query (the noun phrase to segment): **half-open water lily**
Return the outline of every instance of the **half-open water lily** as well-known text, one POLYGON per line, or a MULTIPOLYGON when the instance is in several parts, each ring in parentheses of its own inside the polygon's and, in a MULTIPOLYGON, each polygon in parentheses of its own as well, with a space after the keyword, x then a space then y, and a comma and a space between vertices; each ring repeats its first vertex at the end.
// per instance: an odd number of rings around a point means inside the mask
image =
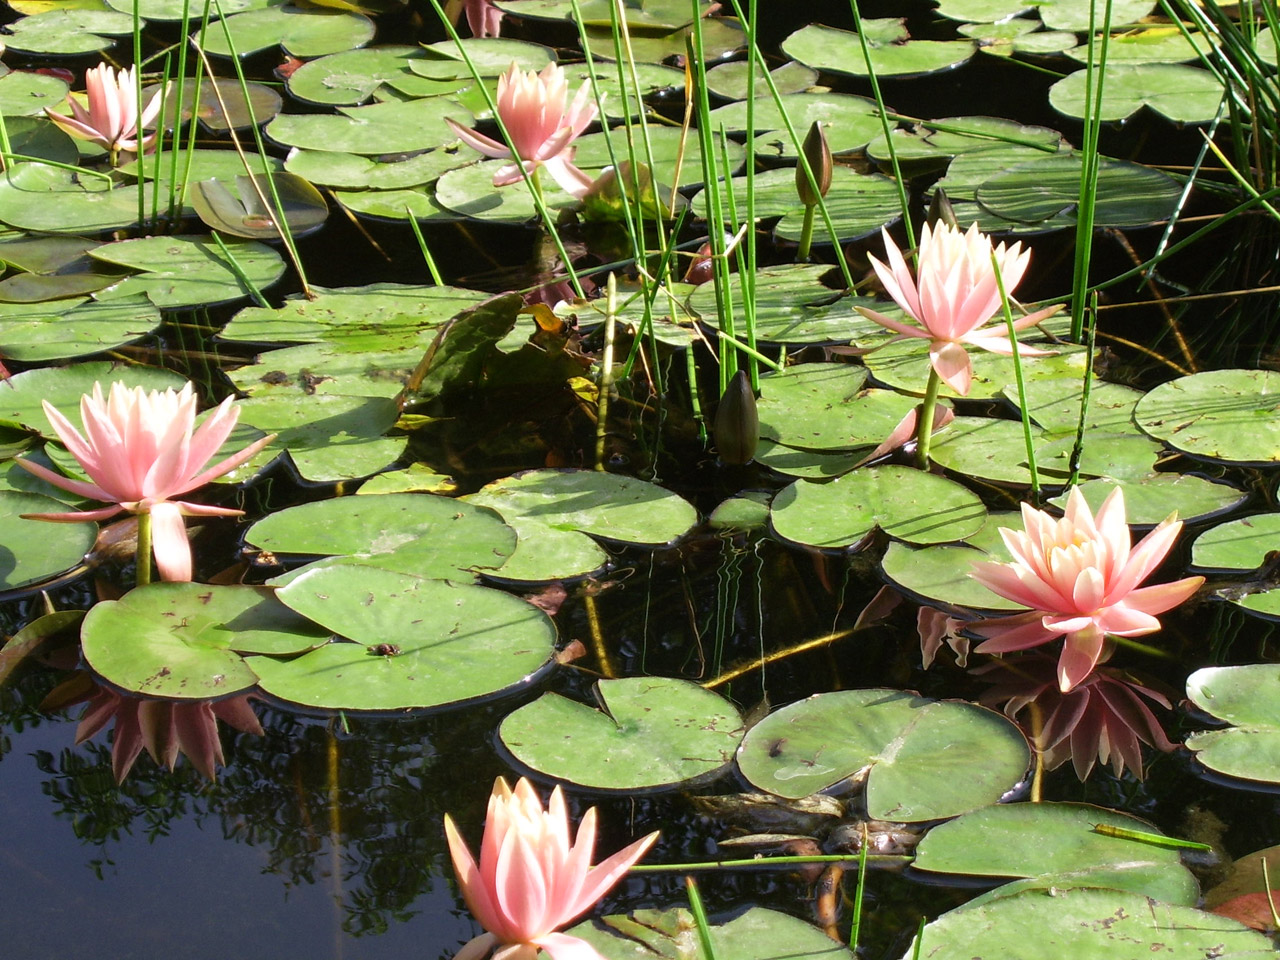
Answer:
MULTIPOLYGON (((70 117, 47 108, 45 112, 56 125, 71 136, 93 142, 108 150, 114 164, 120 151, 138 152, 137 130, 139 123, 136 78, 134 67, 118 71, 104 63, 86 71, 87 110, 73 97, 68 99, 73 113, 70 117)), ((154 122, 161 106, 161 93, 157 92, 142 111, 141 125, 145 127, 154 122)), ((143 137, 142 146, 145 151, 156 140, 154 132, 143 137)))

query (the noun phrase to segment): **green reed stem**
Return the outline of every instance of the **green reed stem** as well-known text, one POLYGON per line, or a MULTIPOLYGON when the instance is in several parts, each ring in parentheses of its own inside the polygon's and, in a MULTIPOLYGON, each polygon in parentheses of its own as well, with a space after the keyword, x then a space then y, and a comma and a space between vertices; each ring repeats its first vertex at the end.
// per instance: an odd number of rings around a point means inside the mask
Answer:
POLYGON ((1130 638, 1122 637, 1112 634, 1107 634, 1107 639, 1118 645, 1143 654, 1174 662, 1180 662, 1180 658, 1175 654, 1157 647, 1130 638))
POLYGON ((604 472, 605 466, 606 444, 608 431, 607 427, 615 347, 617 308, 617 287, 616 274, 610 273, 606 283, 606 311, 604 331, 604 345, 597 388, 596 449, 595 470, 604 472))
POLYGON ((736 339, 723 330, 716 329, 717 338, 722 342, 727 341, 733 348, 746 354, 765 366, 779 373, 783 368, 782 364, 773 360, 748 344, 736 339))
POLYGON ((1031 418, 1018 346, 1017 331, 1015 327, 1010 304, 997 257, 993 249, 991 256, 991 262, 995 277, 1011 346, 1019 406, 1021 415, 1028 466, 1031 478, 1032 501, 1035 506, 1040 506, 1041 492, 1031 428, 1031 418))
POLYGON ((431 277, 436 286, 445 286, 444 281, 436 263, 430 251, 417 219, 413 214, 410 208, 406 205, 406 215, 431 277))
POLYGON ((1093 377, 1094 354, 1096 343, 1097 317, 1097 291, 1090 293, 1090 309, 1088 315, 1087 332, 1088 336, 1085 360, 1086 366, 1082 386, 1082 395, 1080 411, 1075 438, 1069 460, 1069 469, 1068 488, 1079 483, 1080 462, 1083 452, 1085 431, 1093 377))
POLYGON ((931 365, 923 401, 919 409, 917 420, 917 446, 916 455, 918 468, 928 471, 935 408, 941 380, 936 369, 931 365))
POLYGON ((152 582, 151 557, 152 551, 152 518, 149 511, 145 511, 137 515, 136 558, 136 586, 140 587, 148 585, 152 582))
POLYGON ((1086 291, 1092 251, 1099 166, 1098 147, 1101 125, 1100 118, 1112 14, 1112 0, 1106 0, 1097 66, 1094 61, 1096 0, 1090 0, 1090 21, 1088 37, 1088 53, 1086 62, 1084 136, 1080 188, 1077 209, 1077 224, 1071 307, 1071 339, 1078 343, 1082 335, 1086 291))
POLYGON ((211 236, 221 252, 227 259, 228 265, 254 301, 261 307, 268 308, 270 305, 260 290, 248 275, 225 242, 218 231, 212 230, 211 236))
MULTIPOLYGON (((747 59, 747 73, 746 140, 748 147, 746 170, 746 222, 748 226, 745 238, 745 260, 740 256, 739 284, 743 294, 743 312, 746 340, 753 348, 757 346, 755 298, 757 255, 755 175, 754 144, 756 135, 754 86, 756 58, 752 56, 747 59)), ((758 0, 748 0, 748 16, 744 30, 746 42, 750 49, 757 50, 758 0)), ((748 355, 748 372, 753 392, 759 393, 759 365, 748 355)), ((724 164, 727 179, 729 174, 726 139, 724 146, 726 153, 724 164)))
POLYGON ((796 259, 802 262, 808 262, 810 257, 815 209, 816 205, 805 205, 801 236, 798 245, 796 259))
POLYGON ((690 908, 697 930, 704 960, 715 960, 715 952, 711 937, 709 924, 702 899, 695 879, 691 875, 685 877, 685 885, 690 908))
MULTIPOLYGON (((114 189, 117 182, 114 176, 110 173, 51 160, 39 157, 22 154, 13 153, 0 147, 0 157, 5 161, 6 169, 10 160, 36 163, 103 180, 107 182, 110 189, 114 189)), ((0 117, 0 130, 4 129, 3 119, 0 117)), ((7 136, 0 139, 7 140, 7 136)))
POLYGON ((868 854, 867 852, 869 844, 865 824, 861 844, 859 850, 857 884, 854 899, 849 941, 850 950, 857 954, 859 944, 862 920, 868 854))
POLYGON ((499 113, 494 97, 474 63, 451 20, 445 16, 440 0, 428 0, 476 84, 498 129, 501 140, 506 144, 530 193, 542 222, 548 231, 574 290, 578 297, 585 299, 585 294, 570 257, 556 228, 555 220, 535 184, 523 161, 519 158, 508 130, 499 113))
MULTIPOLYGON (((137 151, 136 155, 139 173, 137 181, 137 217, 140 229, 146 221, 146 200, 145 177, 143 173, 144 161, 142 107, 142 43, 141 39, 142 21, 140 15, 140 3, 136 2, 132 4, 132 30, 134 94, 137 107, 134 128, 137 151)), ((111 166, 116 166, 116 148, 113 143, 111 150, 111 166)))

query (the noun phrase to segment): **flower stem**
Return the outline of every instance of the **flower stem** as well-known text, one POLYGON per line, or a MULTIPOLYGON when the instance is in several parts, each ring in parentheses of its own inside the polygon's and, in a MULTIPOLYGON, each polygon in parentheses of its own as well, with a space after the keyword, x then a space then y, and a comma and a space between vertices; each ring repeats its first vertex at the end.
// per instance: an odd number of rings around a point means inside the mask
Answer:
POLYGON ((541 165, 535 165, 529 175, 530 185, 540 200, 543 196, 540 180, 541 165))
POLYGON ((150 512, 142 512, 137 514, 136 585, 140 587, 147 585, 151 582, 152 525, 152 518, 150 512))
POLYGON ((928 470, 930 448, 934 419, 934 413, 941 381, 937 370, 931 366, 924 399, 920 408, 918 416, 917 445, 917 462, 920 469, 928 470))
POLYGON ((810 258, 810 254, 814 222, 815 205, 806 205, 805 209, 801 235, 797 252, 797 262, 807 262, 810 258))

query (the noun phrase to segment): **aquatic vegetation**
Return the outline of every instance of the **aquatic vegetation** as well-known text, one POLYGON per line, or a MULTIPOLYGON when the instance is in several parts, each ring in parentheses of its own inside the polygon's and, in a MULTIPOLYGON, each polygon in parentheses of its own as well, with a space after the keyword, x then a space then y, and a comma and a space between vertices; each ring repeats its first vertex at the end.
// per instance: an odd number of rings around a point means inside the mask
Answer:
MULTIPOLYGON (((139 117, 138 89, 135 69, 131 67, 118 70, 104 63, 86 71, 85 78, 88 108, 81 105, 74 96, 68 99, 73 115, 69 117, 45 107, 46 114, 60 128, 72 136, 95 143, 108 151, 113 166, 118 163, 122 151, 137 153, 139 148, 138 127, 149 127, 159 114, 162 93, 157 91, 143 108, 139 117)), ((144 152, 155 143, 156 133, 144 135, 140 144, 144 152)))
POLYGON ((1199 575, 1148 587, 1139 586, 1163 562, 1183 526, 1173 515, 1167 518, 1131 549, 1130 531, 1126 521, 1123 490, 1113 490, 1095 517, 1078 488, 1072 488, 1062 519, 1022 503, 1023 531, 1001 527, 1000 533, 1015 562, 1004 564, 985 561, 974 564, 971 576, 998 595, 1030 608, 1030 612, 983 620, 969 628, 987 639, 974 650, 979 653, 1004 653, 1032 648, 1064 637, 1058 667, 1059 687, 1064 693, 1083 683, 1098 663, 1109 658, 1115 644, 1108 636, 1135 637, 1153 633, 1161 626, 1155 615, 1169 610, 1191 597, 1205 580, 1199 575))
POLYGON ((511 140, 511 146, 462 126, 451 118, 444 118, 450 127, 465 144, 491 158, 514 158, 519 162, 505 165, 494 174, 493 183, 497 187, 521 181, 520 166, 532 177, 544 166, 563 190, 576 197, 584 196, 593 179, 572 163, 575 150, 573 143, 596 117, 599 107, 591 98, 590 84, 584 81, 567 105, 567 81, 564 70, 557 64, 549 64, 539 72, 522 70, 515 61, 498 80, 497 101, 498 114, 511 140))
POLYGON ((558 960, 582 960, 598 955, 588 943, 558 930, 588 911, 639 860, 658 837, 656 830, 595 865, 591 864, 596 836, 596 809, 588 809, 571 840, 567 803, 560 788, 556 787, 545 810, 531 783, 522 777, 513 789, 499 776, 490 797, 479 862, 475 860, 451 818, 446 814, 444 824, 455 872, 470 909, 487 932, 473 939, 455 956, 460 960, 484 957, 497 946, 496 960, 532 960, 540 948, 558 960))
MULTIPOLYGON (((34 519, 69 522, 107 519, 122 512, 133 513, 150 526, 157 567, 165 580, 186 581, 192 577, 192 558, 183 516, 240 516, 244 511, 176 499, 237 468, 274 440, 273 436, 263 437, 210 467, 208 463, 228 439, 240 415, 232 397, 225 399, 199 427, 195 426, 197 400, 190 382, 179 391, 134 389, 113 382, 106 399, 96 381, 91 394, 83 395, 80 406, 84 435, 47 400, 42 405, 53 429, 90 478, 90 483, 66 477, 30 460, 18 460, 19 465, 40 478, 79 496, 115 504, 110 507, 83 511, 31 514, 34 519)), ((146 536, 139 532, 139 581, 149 581, 146 536)))

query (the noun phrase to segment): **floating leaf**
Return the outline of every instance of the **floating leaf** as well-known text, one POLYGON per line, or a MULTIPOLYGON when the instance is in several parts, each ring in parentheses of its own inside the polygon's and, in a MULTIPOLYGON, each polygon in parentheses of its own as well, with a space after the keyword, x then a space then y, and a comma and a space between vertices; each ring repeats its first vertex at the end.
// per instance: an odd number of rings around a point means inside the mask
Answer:
POLYGON ((1265 370, 1217 370, 1183 377, 1157 386, 1139 401, 1134 416, 1139 427, 1154 438, 1192 455, 1245 464, 1261 465, 1280 462, 1280 372, 1265 370))
POLYGON ((914 468, 893 464, 851 472, 825 484, 798 480, 775 495, 771 510, 771 521, 776 535, 800 544, 830 549, 854 546, 877 527, 893 538, 924 544, 961 540, 980 529, 988 516, 979 497, 959 484, 914 468))
POLYGON ((301 150, 296 148, 291 151, 285 168, 314 183, 356 189, 394 190, 426 184, 434 181, 447 170, 471 162, 471 158, 442 149, 432 150, 406 157, 373 159, 355 154, 315 150, 301 150))
POLYGON ((1259 663, 1239 666, 1203 668, 1192 673, 1187 682, 1187 694, 1194 704, 1214 717, 1232 724, 1228 728, 1194 733, 1186 739, 1186 746, 1207 769, 1229 776, 1274 784, 1280 783, 1280 666, 1259 663))
MULTIPOLYGON (((974 563, 992 560, 1007 562, 1012 559, 1003 548, 996 552, 989 552, 976 544, 956 545, 948 544, 917 548, 896 542, 890 544, 881 562, 884 576, 899 588, 920 599, 971 610, 1007 611, 1025 609, 1020 605, 996 594, 970 576, 974 563)), ((1009 515, 1005 525, 1012 529, 1019 529, 1022 525, 1016 515, 1009 515)), ((993 517, 988 523, 988 528, 994 528, 997 520, 993 517)))
MULTIPOLYGON (((45 108, 55 108, 66 99, 69 89, 68 84, 57 77, 28 71, 12 71, 0 64, 0 113, 12 124, 11 118, 42 116, 45 108)), ((61 159, 58 157, 43 157, 47 159, 61 159)), ((15 153, 18 145, 13 143, 15 153)))
POLYGON ((121 296, 145 293, 159 308, 213 304, 250 296, 251 290, 246 286, 245 279, 260 291, 275 283, 285 272, 284 262, 273 248, 254 241, 230 241, 222 248, 203 236, 158 236, 126 240, 100 246, 91 251, 93 258, 142 272, 116 285, 115 294, 121 296))
POLYGON ((447 117, 469 127, 475 123, 471 113, 448 98, 436 97, 403 102, 395 101, 364 106, 339 108, 338 115, 320 114, 281 114, 268 124, 265 131, 271 139, 285 146, 372 155, 414 152, 440 146, 456 139, 443 120, 447 117))
MULTIPOLYGON (((754 905, 728 922, 708 924, 708 929, 715 960, 849 960, 853 956, 848 949, 811 924, 792 916, 754 905)), ((703 955, 696 924, 691 914, 682 907, 663 911, 642 909, 625 916, 615 915, 580 923, 565 932, 587 941, 607 960, 650 960, 658 956, 682 960, 703 955)))
MULTIPOLYGON (((180 91, 173 80, 165 95, 162 117, 164 129, 172 130, 180 122, 185 122, 196 116, 204 127, 212 132, 221 133, 231 129, 242 130, 268 121, 281 112, 282 99, 274 89, 264 84, 250 81, 245 84, 248 94, 247 100, 239 82, 231 79, 202 80, 197 105, 195 80, 186 79, 180 91), (180 93, 182 104, 180 121, 175 117, 180 93)), ((146 103, 161 90, 160 84, 144 87, 142 101, 146 103)), ((196 179, 204 179, 213 174, 201 172, 193 174, 196 179)), ((250 155, 255 170, 260 169, 260 160, 250 155)), ((185 152, 180 163, 186 164, 185 152)), ((209 151, 196 151, 197 155, 209 151)), ((215 151, 224 155, 228 151, 215 151)))
POLYGON ((208 226, 233 236, 252 239, 278 239, 281 235, 275 216, 277 197, 292 237, 300 237, 320 229, 328 215, 327 203, 317 189, 297 174, 283 172, 273 174, 271 187, 265 175, 239 176, 235 179, 237 195, 233 195, 223 182, 215 179, 196 182, 189 187, 190 202, 202 221, 208 226), (268 199, 265 205, 259 191, 268 199))
POLYGON ((374 38, 375 28, 373 22, 362 14, 311 7, 307 8, 284 5, 235 14, 201 32, 199 36, 199 44, 206 52, 221 56, 242 56, 278 45, 294 57, 313 58, 362 46, 374 38), (227 37, 228 30, 230 34, 230 46, 227 37))
POLYGON ((125 36, 132 32, 133 20, 131 16, 111 10, 71 9, 56 9, 22 18, 6 26, 5 43, 9 49, 31 54, 76 55, 93 53, 115 45, 114 37, 125 36))
POLYGON ((734 706, 713 692, 684 680, 653 677, 598 680, 596 689, 601 711, 550 692, 510 714, 500 725, 499 736, 518 761, 544 775, 593 789, 626 790, 669 788, 699 778, 712 776, 730 763, 743 733, 743 722, 734 706))
POLYGON ((288 701, 329 709, 392 710, 452 705, 524 686, 551 660, 556 628, 542 610, 499 590, 420 577, 366 566, 336 566, 308 571, 278 591, 279 599, 300 613, 353 641, 326 644, 297 659, 251 658, 250 663, 259 674, 263 690, 288 701))
MULTIPOLYGON (((871 70, 879 77, 911 77, 952 69, 970 59, 977 50, 977 44, 971 40, 949 41, 911 40, 901 19, 863 19, 861 23, 868 43, 871 70)), ((782 42, 782 51, 794 59, 819 70, 861 77, 868 75, 867 61, 856 33, 817 24, 810 24, 793 33, 782 42)))
MULTIPOLYGON (((756 132, 755 153, 773 158, 795 159, 797 155, 796 145, 790 141, 783 118, 784 111, 801 142, 813 123, 822 122, 832 154, 848 153, 862 148, 883 129, 873 101, 854 95, 825 92, 788 94, 780 97, 777 103, 768 95, 756 98, 754 119, 756 132)), ((716 130, 723 124, 727 132, 746 133, 747 102, 736 102, 713 110, 708 117, 716 130)))
POLYGON ((55 524, 44 521, 23 519, 21 515, 32 513, 58 513, 67 511, 66 504, 38 494, 16 491, 0 490, 0 513, 5 519, 0 539, 0 591, 7 591, 41 582, 64 572, 78 564, 94 545, 98 528, 94 522, 55 524))
MULTIPOLYGON (((1129 524, 1154 525, 1176 512, 1179 517, 1189 523, 1227 512, 1245 501, 1247 494, 1236 487, 1191 474, 1155 473, 1136 481, 1101 478, 1084 482, 1079 488, 1095 512, 1114 488, 1118 486, 1124 490, 1127 516, 1129 524)), ((1067 494, 1063 493, 1049 501, 1060 507, 1065 507, 1067 494)))
MULTIPOLYGON (((748 66, 747 61, 735 61, 718 65, 707 71, 707 86, 711 93, 728 100, 747 100, 748 66)), ((795 61, 789 61, 770 71, 770 75, 778 92, 783 95, 805 92, 817 83, 818 76, 817 72, 795 61)), ((760 67, 756 65, 754 71, 754 91, 749 95, 757 97, 771 97, 772 93, 766 80, 762 77, 760 67)))
POLYGON ((866 369, 858 366, 840 363, 812 363, 794 366, 761 378, 759 404, 760 435, 800 449, 845 451, 858 447, 875 446, 885 439, 903 417, 918 404, 915 399, 890 391, 865 388, 866 369))
MULTIPOLYGON (((1103 73, 1101 105, 1094 111, 1086 105, 1087 69, 1078 71, 1056 82, 1049 90, 1049 103, 1066 116, 1081 119, 1091 112, 1101 121, 1122 121, 1146 106, 1178 124, 1208 123, 1218 115, 1223 96, 1222 82, 1206 70, 1181 64, 1108 62, 1103 73)), ((1098 80, 1095 76, 1091 90, 1097 90, 1098 80)))
POLYGON ((119 382, 128 387, 140 386, 150 390, 178 389, 186 382, 184 378, 170 371, 140 365, 120 366, 104 361, 92 361, 61 367, 49 367, 20 372, 9 379, 0 392, 0 425, 20 426, 36 432, 49 439, 58 439, 42 410, 42 402, 46 401, 65 413, 75 424, 78 420, 77 413, 82 395, 91 393, 94 382, 100 383, 104 392, 108 392, 112 383, 119 382))
POLYGON ((1250 516, 1223 523, 1206 530, 1197 537, 1192 548, 1192 565, 1200 571, 1215 573, 1236 573, 1253 571, 1262 566, 1268 557, 1280 544, 1280 513, 1264 513, 1250 516))
MULTIPOLYGON (((0 322, 0 356, 30 362, 72 358, 103 352, 136 340, 152 332, 161 322, 159 311, 147 298, 140 296, 100 302, 79 298, 32 304, 6 304, 0 322)), ((0 283, 0 295, 5 291, 5 285, 0 283)))
POLYGON ((138 198, 136 190, 121 186, 112 187, 107 180, 36 162, 15 163, 0 180, 0 221, 23 230, 53 233, 92 233, 112 230, 135 223, 138 213, 138 198))
POLYGON ((1027 742, 1016 726, 998 713, 969 703, 933 701, 893 690, 871 689, 818 694, 773 712, 749 730, 737 754, 741 773, 756 787, 789 799, 798 799, 831 786, 866 769, 865 801, 870 818, 897 821, 921 821, 950 817, 996 801, 1024 776, 1031 757, 1027 742))

